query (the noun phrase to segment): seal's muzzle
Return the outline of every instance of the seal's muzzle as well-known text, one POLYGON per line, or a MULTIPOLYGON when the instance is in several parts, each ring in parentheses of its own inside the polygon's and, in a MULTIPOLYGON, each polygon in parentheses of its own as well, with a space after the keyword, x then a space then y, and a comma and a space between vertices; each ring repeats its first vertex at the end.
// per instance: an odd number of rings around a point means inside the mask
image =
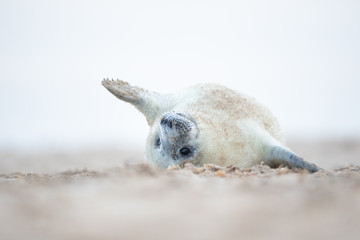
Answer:
POLYGON ((195 125, 193 121, 185 117, 185 115, 181 113, 167 113, 162 116, 160 123, 162 128, 168 133, 172 132, 172 135, 184 135, 188 134, 191 130, 192 126, 194 126, 195 125))

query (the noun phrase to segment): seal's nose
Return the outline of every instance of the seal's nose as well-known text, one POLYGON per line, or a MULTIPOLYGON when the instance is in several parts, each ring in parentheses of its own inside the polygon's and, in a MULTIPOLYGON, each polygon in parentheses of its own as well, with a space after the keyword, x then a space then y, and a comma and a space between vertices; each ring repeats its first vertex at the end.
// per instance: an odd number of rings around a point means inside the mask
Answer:
POLYGON ((170 114, 170 116, 166 116, 162 117, 161 122, 160 121, 161 125, 165 126, 169 126, 167 127, 171 128, 173 127, 173 123, 174 119, 170 114))
POLYGON ((181 113, 176 113, 170 112, 172 113, 168 113, 164 114, 162 118, 161 117, 161 122, 160 122, 162 126, 166 126, 170 128, 172 128, 178 123, 183 121, 183 120, 178 118, 181 116, 185 116, 181 113))
POLYGON ((165 113, 160 120, 160 124, 163 129, 163 130, 178 134, 186 134, 191 131, 192 126, 192 122, 188 119, 183 116, 183 114, 181 114, 172 112, 170 113, 165 113))

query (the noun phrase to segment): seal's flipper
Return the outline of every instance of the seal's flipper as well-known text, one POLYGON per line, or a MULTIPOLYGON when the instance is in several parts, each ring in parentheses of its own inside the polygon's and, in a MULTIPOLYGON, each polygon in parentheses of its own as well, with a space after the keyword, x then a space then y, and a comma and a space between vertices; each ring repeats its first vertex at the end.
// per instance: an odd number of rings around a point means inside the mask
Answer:
POLYGON ((136 87, 134 87, 129 84, 128 83, 121 80, 113 80, 105 79, 102 81, 102 85, 118 98, 122 100, 130 103, 134 105, 139 105, 143 104, 144 101, 143 96, 145 91, 143 89, 136 87))
POLYGON ((135 106, 138 110, 144 114, 146 118, 149 125, 152 125, 157 116, 162 113, 164 106, 160 103, 164 102, 162 100, 165 96, 161 95, 157 93, 142 89, 141 87, 132 86, 126 82, 121 80, 113 80, 105 79, 102 81, 102 85, 118 98, 122 100, 130 103, 135 106))
POLYGON ((282 164, 291 167, 305 169, 312 173, 320 170, 321 169, 314 164, 308 162, 299 157, 290 151, 280 146, 273 146, 270 151, 269 155, 267 156, 266 157, 264 163, 270 166, 277 166, 282 164))

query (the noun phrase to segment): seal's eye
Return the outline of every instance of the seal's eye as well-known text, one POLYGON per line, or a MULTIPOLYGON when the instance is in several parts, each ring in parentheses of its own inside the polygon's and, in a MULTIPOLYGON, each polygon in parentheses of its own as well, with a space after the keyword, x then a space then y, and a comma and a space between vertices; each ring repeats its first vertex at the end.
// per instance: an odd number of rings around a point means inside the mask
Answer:
POLYGON ((155 146, 158 147, 161 145, 160 137, 159 139, 158 137, 155 143, 155 146))
POLYGON ((190 149, 185 147, 185 148, 180 149, 180 154, 183 156, 188 156, 191 152, 191 150, 190 149))

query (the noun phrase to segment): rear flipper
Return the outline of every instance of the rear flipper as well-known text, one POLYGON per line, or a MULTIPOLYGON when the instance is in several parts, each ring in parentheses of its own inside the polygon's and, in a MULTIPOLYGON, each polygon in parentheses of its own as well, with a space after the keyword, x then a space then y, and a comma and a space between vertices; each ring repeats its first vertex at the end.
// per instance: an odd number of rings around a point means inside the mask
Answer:
POLYGON ((269 154, 265 159, 264 163, 272 167, 275 167, 281 165, 285 165, 292 168, 298 168, 305 169, 312 173, 321 170, 321 168, 317 167, 315 164, 307 162, 290 151, 286 149, 279 146, 275 146, 273 147, 272 147, 269 154))

